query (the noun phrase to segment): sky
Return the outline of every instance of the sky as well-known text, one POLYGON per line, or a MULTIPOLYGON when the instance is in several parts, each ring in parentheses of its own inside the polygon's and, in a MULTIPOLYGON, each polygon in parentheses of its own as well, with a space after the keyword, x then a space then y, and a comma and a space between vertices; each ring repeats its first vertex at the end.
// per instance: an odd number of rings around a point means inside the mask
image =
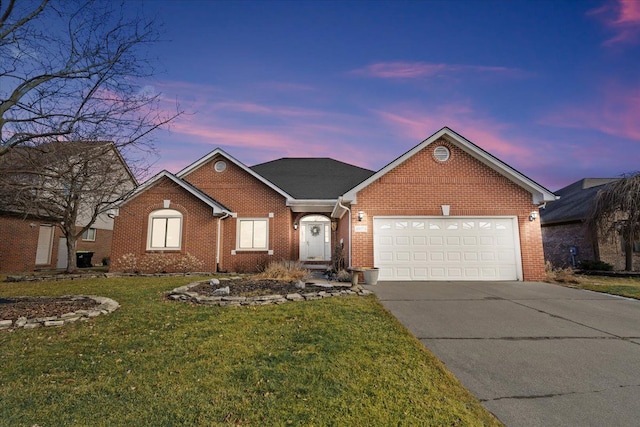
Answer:
POLYGON ((284 157, 328 157, 373 170, 380 169, 446 125, 523 174, 553 191, 585 177, 613 177, 640 170, 640 0, 438 1, 215 1, 131 0, 124 6, 162 23, 162 40, 150 49, 158 59, 157 74, 144 84, 161 95, 162 107, 172 112, 178 103, 184 114, 154 136, 159 153, 153 171, 164 169, 175 173, 218 147, 248 166, 284 157))

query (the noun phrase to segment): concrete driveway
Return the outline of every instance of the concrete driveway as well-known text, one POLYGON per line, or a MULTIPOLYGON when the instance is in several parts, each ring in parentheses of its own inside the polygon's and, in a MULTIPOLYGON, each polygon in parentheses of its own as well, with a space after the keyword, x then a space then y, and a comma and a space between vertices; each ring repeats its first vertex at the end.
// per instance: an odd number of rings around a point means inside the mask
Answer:
POLYGON ((481 402, 507 426, 640 426, 640 302, 602 294, 541 283, 510 282, 382 282, 366 288, 374 290, 381 302, 430 350, 434 353, 481 402))

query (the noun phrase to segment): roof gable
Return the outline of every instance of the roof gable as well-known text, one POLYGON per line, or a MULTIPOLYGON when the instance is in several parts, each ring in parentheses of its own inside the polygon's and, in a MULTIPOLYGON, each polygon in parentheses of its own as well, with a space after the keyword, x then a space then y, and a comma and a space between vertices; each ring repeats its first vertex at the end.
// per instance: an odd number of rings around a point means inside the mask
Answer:
POLYGON ((357 202, 357 193, 379 179, 386 174, 400 165, 431 144, 440 139, 443 138, 474 158, 526 190, 532 194, 533 204, 540 204, 551 201, 556 200, 556 196, 550 191, 498 159, 460 135, 447 127, 444 127, 437 132, 385 166, 367 179, 351 189, 344 194, 343 199, 349 202, 357 202))
POLYGON ((254 171, 243 163, 233 157, 220 148, 216 148, 216 149, 180 171, 175 176, 181 179, 210 161, 210 160, 219 155, 233 163, 241 169, 258 180, 284 197, 289 200, 294 198, 285 191, 264 177, 254 171))
POLYGON ((119 206, 123 206, 150 188, 164 178, 167 178, 200 200, 211 208, 214 216, 226 214, 231 214, 230 210, 220 203, 195 187, 165 170, 163 170, 148 180, 136 189, 129 198, 122 202, 119 206))
POLYGON ((297 199, 314 200, 335 200, 351 188, 373 175, 373 171, 328 158, 284 158, 252 166, 250 169, 264 177, 297 199))

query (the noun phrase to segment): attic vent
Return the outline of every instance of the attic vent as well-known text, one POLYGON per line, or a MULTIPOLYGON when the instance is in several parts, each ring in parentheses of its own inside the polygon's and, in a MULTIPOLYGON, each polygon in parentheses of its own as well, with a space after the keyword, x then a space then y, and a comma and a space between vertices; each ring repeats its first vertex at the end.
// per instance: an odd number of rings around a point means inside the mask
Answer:
POLYGON ((438 161, 443 162, 447 161, 450 157, 450 153, 448 148, 444 146, 440 146, 434 149, 434 156, 438 161))
POLYGON ((217 161, 214 165, 214 170, 217 172, 223 172, 226 168, 227 167, 226 162, 222 161, 217 161))

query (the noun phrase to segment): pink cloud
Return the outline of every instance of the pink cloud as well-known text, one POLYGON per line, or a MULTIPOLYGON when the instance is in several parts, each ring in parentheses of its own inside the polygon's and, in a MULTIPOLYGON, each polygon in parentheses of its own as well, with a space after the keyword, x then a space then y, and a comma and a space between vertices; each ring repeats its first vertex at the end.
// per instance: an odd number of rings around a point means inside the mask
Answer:
POLYGON ((610 46, 626 42, 634 42, 638 40, 640 33, 640 2, 637 0, 618 0, 613 3, 604 6, 587 12, 588 15, 598 16, 603 21, 605 25, 613 30, 616 35, 604 41, 602 45, 610 46))
POLYGON ((437 63, 415 62, 382 62, 369 65, 365 67, 351 71, 351 74, 362 75, 369 77, 392 79, 408 79, 425 78, 443 74, 469 71, 477 73, 492 73, 509 74, 515 76, 524 74, 519 70, 506 67, 467 65, 437 63))
MULTIPOLYGON (((193 116, 188 118, 182 118, 173 124, 172 129, 174 133, 182 135, 192 143, 208 145, 212 150, 217 147, 221 147, 244 163, 249 165, 284 157, 329 157, 370 169, 374 166, 358 147, 349 140, 350 136, 357 134, 359 130, 336 124, 310 123, 303 121, 278 126, 264 127, 253 125, 220 125, 214 118, 203 120, 199 117, 193 116)), ((359 140, 364 137, 360 135, 359 140)))
POLYGON ((501 159, 513 159, 518 158, 522 165, 524 159, 531 159, 534 153, 523 140, 514 140, 504 134, 510 130, 508 126, 480 116, 470 106, 463 104, 451 104, 441 106, 429 112, 423 111, 414 106, 402 107, 392 112, 379 110, 375 111, 381 118, 395 127, 411 141, 418 141, 426 137, 444 126, 448 126, 455 131, 459 129, 463 136, 490 153, 501 159))
POLYGON ((598 97, 585 106, 568 106, 551 113, 542 119, 540 123, 554 126, 570 128, 595 130, 610 135, 640 141, 640 87, 634 88, 624 88, 611 83, 598 97))
POLYGON ((218 110, 235 111, 240 112, 258 114, 273 115, 281 117, 285 116, 292 117, 303 117, 322 116, 327 115, 323 111, 299 108, 275 106, 269 106, 248 102, 218 102, 211 105, 211 109, 218 110))

